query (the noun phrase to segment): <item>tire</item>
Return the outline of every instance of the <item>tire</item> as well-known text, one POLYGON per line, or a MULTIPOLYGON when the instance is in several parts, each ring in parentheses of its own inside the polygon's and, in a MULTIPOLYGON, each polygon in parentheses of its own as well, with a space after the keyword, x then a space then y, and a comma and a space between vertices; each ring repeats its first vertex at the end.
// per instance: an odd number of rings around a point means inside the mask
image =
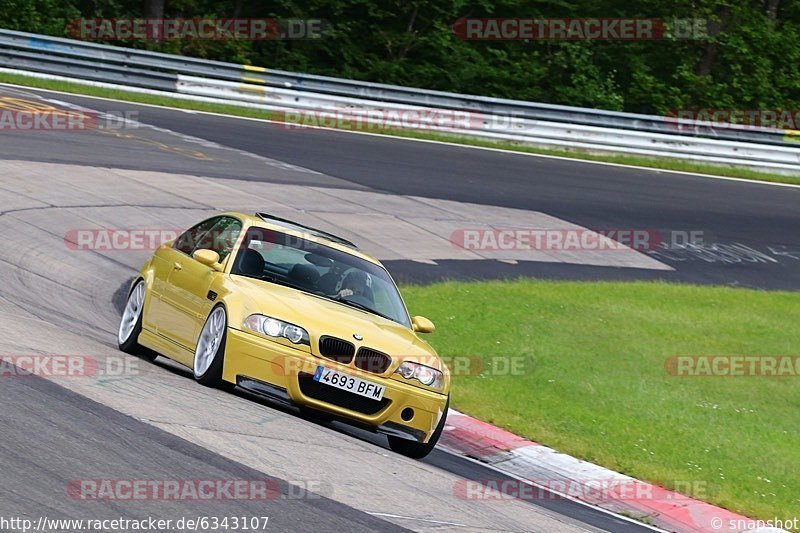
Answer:
POLYGON ((210 313, 205 323, 198 339, 193 362, 193 374, 196 381, 203 385, 211 387, 219 387, 223 386, 222 375, 227 332, 227 314, 224 306, 218 304, 210 313))
POLYGON ((400 438, 401 437, 388 436, 389 445, 391 450, 397 453, 413 459, 421 459, 427 456, 435 447, 438 442, 445 427, 450 400, 449 396, 444 409, 444 413, 428 443, 422 443, 400 438))
POLYGON ((118 335, 117 339, 119 349, 126 353, 134 355, 146 360, 151 361, 155 360, 158 354, 142 346, 137 342, 142 329, 144 303, 146 296, 146 286, 144 280, 140 279, 133 287, 128 296, 118 330, 118 335))

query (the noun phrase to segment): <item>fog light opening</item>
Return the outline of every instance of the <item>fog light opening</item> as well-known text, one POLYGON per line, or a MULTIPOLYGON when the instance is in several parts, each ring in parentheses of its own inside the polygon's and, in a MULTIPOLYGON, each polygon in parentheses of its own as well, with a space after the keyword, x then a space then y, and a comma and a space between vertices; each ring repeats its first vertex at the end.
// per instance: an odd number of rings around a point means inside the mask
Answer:
POLYGON ((402 420, 407 422, 412 420, 414 416, 414 410, 411 408, 406 408, 401 412, 401 416, 402 420))

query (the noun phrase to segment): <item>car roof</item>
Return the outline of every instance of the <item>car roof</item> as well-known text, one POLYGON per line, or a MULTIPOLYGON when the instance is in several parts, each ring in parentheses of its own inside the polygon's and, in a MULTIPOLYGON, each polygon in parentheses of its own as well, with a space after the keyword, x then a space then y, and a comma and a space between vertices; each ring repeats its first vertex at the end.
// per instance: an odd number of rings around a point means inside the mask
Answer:
POLYGON ((328 246, 337 250, 382 266, 379 260, 357 249, 356 245, 350 241, 327 232, 310 227, 293 221, 263 213, 249 214, 238 212, 226 212, 219 214, 237 217, 250 226, 261 227, 272 231, 276 231, 328 246))

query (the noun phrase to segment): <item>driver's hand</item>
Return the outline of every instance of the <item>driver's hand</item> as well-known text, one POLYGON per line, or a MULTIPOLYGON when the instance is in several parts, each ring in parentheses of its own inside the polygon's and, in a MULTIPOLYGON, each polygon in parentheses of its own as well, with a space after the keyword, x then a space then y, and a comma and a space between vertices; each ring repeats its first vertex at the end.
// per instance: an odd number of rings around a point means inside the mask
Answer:
POLYGON ((338 296, 340 297, 344 297, 351 296, 355 293, 350 289, 343 289, 339 291, 338 296))

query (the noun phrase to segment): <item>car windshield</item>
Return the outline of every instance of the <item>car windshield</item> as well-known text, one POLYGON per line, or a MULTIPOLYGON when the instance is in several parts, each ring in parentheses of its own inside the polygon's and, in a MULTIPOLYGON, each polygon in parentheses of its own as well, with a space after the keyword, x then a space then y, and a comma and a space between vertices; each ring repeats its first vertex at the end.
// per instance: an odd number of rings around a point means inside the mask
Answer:
POLYGON ((232 274, 244 276, 291 287, 384 317, 407 327, 411 326, 409 317, 395 284, 385 269, 380 266, 352 255, 306 239, 264 228, 251 227, 245 236, 232 268, 232 274))

